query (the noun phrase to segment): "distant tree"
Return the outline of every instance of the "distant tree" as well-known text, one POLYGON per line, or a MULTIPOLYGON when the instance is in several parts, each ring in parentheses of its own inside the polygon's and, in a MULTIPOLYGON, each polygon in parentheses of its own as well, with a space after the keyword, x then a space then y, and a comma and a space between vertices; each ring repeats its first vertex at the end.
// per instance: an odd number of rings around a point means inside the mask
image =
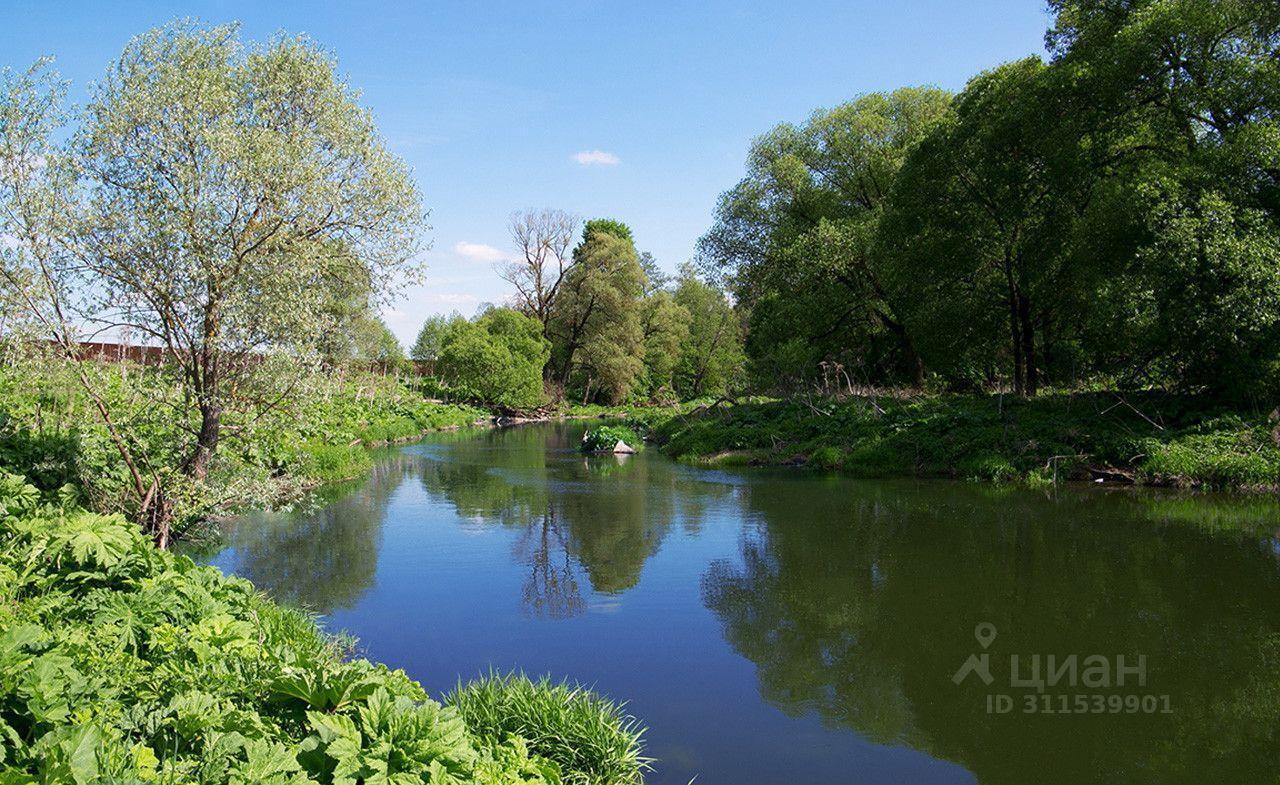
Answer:
POLYGON ((630 230, 620 223, 611 221, 592 221, 598 230, 589 231, 574 251, 574 263, 567 274, 551 321, 553 379, 564 389, 575 383, 575 394, 580 391, 585 401, 597 395, 612 403, 620 402, 628 396, 643 370, 644 338, 639 304, 644 285, 644 276, 633 243, 629 240, 630 230))
POLYGON ((527 410, 536 408, 544 403, 542 372, 549 354, 549 346, 536 320, 510 308, 493 308, 473 321, 456 318, 445 327, 438 358, 437 373, 465 396, 480 402, 512 410, 527 410))
POLYGON ((673 293, 665 290, 656 290, 644 297, 641 302, 641 322, 644 346, 644 370, 640 386, 642 393, 652 401, 675 397, 674 373, 679 360, 681 348, 688 336, 690 317, 689 311, 677 302, 673 293))
POLYGON ((451 319, 442 315, 434 315, 427 318, 422 326, 410 351, 412 359, 423 362, 432 362, 438 358, 446 331, 451 319))
POLYGON ((357 355, 359 359, 391 365, 397 365, 406 358, 403 347, 387 325, 380 317, 370 315, 357 326, 357 355))
POLYGON ((648 297, 654 293, 668 288, 672 281, 672 276, 663 271, 652 253, 646 251, 639 254, 639 262, 645 276, 644 295, 648 297))
POLYGON ((578 218, 561 210, 544 209, 512 213, 509 224, 510 234, 521 254, 521 259, 500 265, 498 269, 499 275, 516 289, 517 307, 537 320, 545 332, 566 274, 573 261, 569 252, 580 222, 578 218))
POLYGON ((681 341, 675 370, 675 390, 682 399, 724 394, 740 380, 745 362, 739 318, 723 292, 698 279, 691 267, 682 269, 674 298, 675 304, 688 314, 687 336, 681 341))
POLYGON ((588 220, 583 227, 581 240, 584 244, 593 234, 607 234, 634 246, 634 238, 631 228, 623 222, 613 219, 606 219, 602 218, 588 220))

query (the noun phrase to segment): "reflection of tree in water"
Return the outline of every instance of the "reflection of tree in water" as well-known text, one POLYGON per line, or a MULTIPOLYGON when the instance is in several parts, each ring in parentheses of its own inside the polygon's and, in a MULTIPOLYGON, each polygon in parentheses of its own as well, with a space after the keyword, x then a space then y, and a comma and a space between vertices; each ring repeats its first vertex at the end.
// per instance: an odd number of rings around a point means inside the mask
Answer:
POLYGON ((530 570, 522 589, 522 604, 525 610, 535 616, 557 619, 568 618, 582 613, 587 605, 581 594, 566 539, 555 520, 554 512, 550 511, 526 528, 517 545, 517 551, 530 570))
POLYGON ((374 582, 386 501, 412 469, 416 459, 402 455, 377 461, 367 482, 343 484, 320 490, 316 500, 318 509, 292 513, 255 513, 242 517, 227 533, 227 543, 237 551, 237 572, 281 602, 325 613, 354 605, 374 582))
POLYGON ((525 588, 526 608, 547 615, 572 615, 585 609, 574 568, 582 570, 594 592, 621 593, 637 584, 644 564, 659 548, 672 521, 679 517, 689 529, 709 503, 729 492, 729 487, 696 480, 696 476, 660 459, 606 455, 583 458, 577 451, 583 425, 506 428, 450 445, 441 460, 430 461, 423 469, 422 484, 431 495, 447 499, 462 518, 494 521, 524 530, 516 555, 531 567, 531 577, 525 588))
POLYGON ((750 486, 745 503, 767 523, 743 541, 741 563, 716 562, 704 574, 704 602, 721 618, 729 644, 756 664, 763 697, 791 715, 812 713, 880 742, 902 743, 967 766, 982 783, 1274 782, 1276 736, 1280 723, 1280 604, 1274 601, 1280 586, 1272 539, 1248 533, 1217 532, 1163 523, 1170 505, 1141 498, 1067 495, 1055 503, 1024 493, 1002 493, 951 485, 841 483, 831 490, 761 481, 750 486), (1136 692, 1171 695, 1172 715, 989 715, 984 704, 989 691, 1022 695, 1008 685, 1008 656, 1012 654, 1147 656, 1147 687, 1136 692), (977 646, 972 629, 978 621, 992 621, 1000 631, 991 651, 1004 672, 990 691, 974 678, 957 688, 950 678, 977 646))

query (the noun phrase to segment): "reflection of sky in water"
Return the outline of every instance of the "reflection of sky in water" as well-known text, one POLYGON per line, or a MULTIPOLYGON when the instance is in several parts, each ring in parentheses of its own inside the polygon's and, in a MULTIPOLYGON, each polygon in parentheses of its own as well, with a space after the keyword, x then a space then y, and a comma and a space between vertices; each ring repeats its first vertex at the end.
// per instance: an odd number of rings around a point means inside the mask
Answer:
POLYGON ((370 478, 322 507, 289 515, 250 515, 228 531, 228 545, 214 563, 249 577, 278 597, 319 609, 330 628, 352 631, 369 655, 406 670, 436 692, 492 667, 575 677, 628 704, 650 727, 651 752, 662 760, 651 783, 831 783, 910 783, 1147 782, 1260 782, 1275 773, 1268 731, 1280 726, 1280 709, 1265 696, 1280 693, 1266 640, 1280 631, 1276 503, 1066 490, 1053 497, 1012 489, 949 483, 865 481, 784 470, 707 470, 670 463, 651 448, 624 463, 584 458, 576 452, 581 423, 442 435, 381 458, 370 478), (992 621, 1001 632, 991 652, 1146 654, 1151 689, 1172 695, 1179 710, 1169 717, 1000 717, 986 714, 984 691, 949 680, 972 650, 975 622, 992 621))

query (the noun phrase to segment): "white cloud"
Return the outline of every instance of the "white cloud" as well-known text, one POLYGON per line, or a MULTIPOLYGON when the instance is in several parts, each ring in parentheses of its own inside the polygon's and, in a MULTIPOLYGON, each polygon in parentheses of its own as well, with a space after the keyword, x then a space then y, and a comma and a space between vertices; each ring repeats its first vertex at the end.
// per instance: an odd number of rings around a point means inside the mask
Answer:
POLYGON ((612 153, 600 150, 578 151, 572 157, 577 163, 584 166, 601 165, 613 166, 619 164, 620 160, 618 156, 612 153))
POLYGON ((490 262, 503 260, 508 256, 502 251, 490 245, 465 241, 460 241, 453 246, 453 251, 459 255, 473 260, 490 262))
POLYGON ((459 293, 435 293, 427 296, 426 300, 447 304, 466 304, 479 302, 479 298, 475 295, 459 293))

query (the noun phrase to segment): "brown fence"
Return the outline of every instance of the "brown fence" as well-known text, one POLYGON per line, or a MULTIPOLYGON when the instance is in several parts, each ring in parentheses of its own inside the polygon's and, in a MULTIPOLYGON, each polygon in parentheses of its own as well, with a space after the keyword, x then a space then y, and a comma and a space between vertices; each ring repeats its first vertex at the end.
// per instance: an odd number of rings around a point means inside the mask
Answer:
MULTIPOLYGON (((96 360, 110 362, 130 362, 142 365, 159 366, 165 362, 167 351, 163 347, 124 344, 108 342, 80 342, 77 352, 77 360, 96 360)), ((368 371, 384 375, 394 373, 398 370, 394 364, 381 361, 369 361, 354 364, 368 371)), ((434 376, 435 371, 435 361, 413 361, 411 363, 414 375, 422 377, 434 376)))
POLYGON ((86 360, 90 359, 113 362, 122 362, 126 361, 144 365, 162 365, 165 360, 166 350, 160 347, 140 345, 133 345, 105 342, 80 342, 77 352, 77 359, 86 360))

